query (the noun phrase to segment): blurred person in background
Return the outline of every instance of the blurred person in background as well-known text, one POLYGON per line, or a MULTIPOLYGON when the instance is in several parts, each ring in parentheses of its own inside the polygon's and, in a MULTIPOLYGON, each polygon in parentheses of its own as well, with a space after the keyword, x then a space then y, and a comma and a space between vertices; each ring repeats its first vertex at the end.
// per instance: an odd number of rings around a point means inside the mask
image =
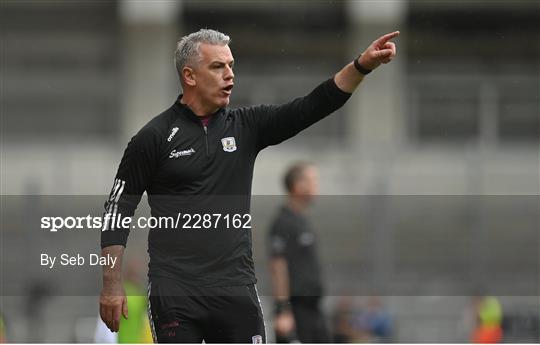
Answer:
POLYGON ((45 323, 47 316, 45 312, 52 298, 53 286, 46 281, 38 278, 33 278, 28 282, 27 289, 27 297, 25 303, 25 313, 28 324, 28 342, 38 342, 47 337, 45 323))
POLYGON ((0 343, 5 343, 7 342, 6 329, 3 316, 0 312, 0 343))
POLYGON ((390 315, 383 306, 381 298, 377 296, 370 296, 367 301, 366 306, 362 309, 354 312, 351 318, 352 338, 352 342, 365 342, 372 343, 389 342, 390 340, 392 329, 392 324, 390 315))
POLYGON ((476 325, 471 338, 471 343, 500 343, 503 339, 503 328, 502 330, 503 313, 501 305, 497 298, 492 296, 487 296, 483 297, 475 297, 473 300, 473 306, 476 318, 476 325))
POLYGON ((285 343, 298 340, 303 343, 327 343, 331 341, 327 330, 325 318, 320 308, 320 304, 323 294, 323 286, 320 266, 318 261, 316 245, 316 236, 306 214, 309 208, 316 197, 319 189, 317 169, 314 165, 306 162, 298 162, 289 167, 284 177, 284 184, 287 194, 287 200, 278 213, 273 222, 269 234, 270 268, 275 304, 275 316, 274 325, 277 343, 285 343))
POLYGON ((332 341, 335 343, 350 343, 354 336, 353 329, 351 325, 351 322, 354 311, 354 301, 352 297, 345 295, 339 296, 332 315, 332 341))
POLYGON ((105 344, 116 344, 118 341, 118 334, 111 331, 107 328, 106 324, 102 321, 100 317, 98 317, 97 320, 96 328, 94 330, 93 339, 94 343, 105 344))
MULTIPOLYGON (((174 104, 143 127, 130 141, 121 160, 109 197, 105 204, 104 224, 101 239, 102 256, 116 258, 117 265, 103 266, 103 286, 100 297, 100 316, 113 332, 119 331, 121 315, 128 318, 128 305, 121 272, 122 259, 130 228, 120 221, 133 215, 145 190, 153 216, 177 218, 178 213, 203 216, 215 214, 224 209, 229 216, 249 216, 252 177, 256 157, 263 148, 281 143, 343 106, 367 74, 382 64, 390 62, 396 54, 395 44, 390 40, 400 35, 397 31, 380 37, 371 43, 366 50, 329 79, 323 82, 307 95, 281 105, 264 105, 232 109, 227 107, 234 85, 234 59, 229 47, 230 37, 214 30, 203 29, 184 37, 177 44, 175 63, 183 91, 174 104), (236 204, 218 204, 219 196, 236 196, 236 204), (171 197, 179 205, 170 205, 171 197)), ((250 230, 237 229, 233 232, 224 220, 208 231, 204 229, 188 230, 181 223, 178 229, 150 229, 149 234, 149 313, 154 339, 159 342, 216 342, 261 343, 266 341, 263 317, 257 292, 250 230)))

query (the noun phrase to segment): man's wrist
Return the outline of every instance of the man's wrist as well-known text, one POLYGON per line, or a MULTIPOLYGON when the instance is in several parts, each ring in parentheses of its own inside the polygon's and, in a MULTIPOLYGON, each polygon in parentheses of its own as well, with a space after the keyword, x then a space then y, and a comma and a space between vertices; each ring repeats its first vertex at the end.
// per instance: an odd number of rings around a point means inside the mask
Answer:
POLYGON ((359 60, 362 55, 361 53, 359 56, 355 58, 353 63, 356 70, 364 76, 372 72, 374 70, 366 68, 361 65, 359 60))
POLYGON ((275 315, 278 315, 291 310, 290 300, 276 300, 275 302, 274 311, 275 315))
POLYGON ((105 271, 104 271, 102 276, 104 284, 108 284, 112 285, 117 284, 121 284, 122 282, 122 273, 120 272, 115 271, 111 270, 107 270, 105 271))

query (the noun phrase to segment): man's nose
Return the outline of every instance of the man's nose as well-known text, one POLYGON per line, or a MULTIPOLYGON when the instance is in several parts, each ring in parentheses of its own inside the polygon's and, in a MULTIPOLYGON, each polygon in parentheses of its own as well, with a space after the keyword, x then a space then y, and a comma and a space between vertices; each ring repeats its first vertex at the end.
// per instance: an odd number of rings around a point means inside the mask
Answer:
POLYGON ((232 68, 227 66, 224 78, 226 80, 232 80, 234 77, 234 73, 232 68))

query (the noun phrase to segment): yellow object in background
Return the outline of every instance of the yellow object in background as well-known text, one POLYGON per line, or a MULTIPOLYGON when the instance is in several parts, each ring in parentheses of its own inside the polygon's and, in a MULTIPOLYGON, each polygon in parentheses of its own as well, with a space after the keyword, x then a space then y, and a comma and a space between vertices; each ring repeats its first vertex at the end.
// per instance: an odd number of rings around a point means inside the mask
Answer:
POLYGON ((118 343, 153 343, 150 327, 147 315, 147 303, 146 296, 140 288, 132 282, 126 281, 124 285, 128 302, 128 311, 129 315, 128 320, 121 316, 120 329, 118 333, 118 343))
POLYGON ((5 343, 6 341, 5 331, 5 327, 4 322, 2 317, 0 315, 0 343, 5 343))
POLYGON ((500 326, 502 322, 502 308, 498 300, 494 297, 489 296, 484 298, 481 302, 478 312, 478 316, 480 320, 480 324, 484 326, 500 326))

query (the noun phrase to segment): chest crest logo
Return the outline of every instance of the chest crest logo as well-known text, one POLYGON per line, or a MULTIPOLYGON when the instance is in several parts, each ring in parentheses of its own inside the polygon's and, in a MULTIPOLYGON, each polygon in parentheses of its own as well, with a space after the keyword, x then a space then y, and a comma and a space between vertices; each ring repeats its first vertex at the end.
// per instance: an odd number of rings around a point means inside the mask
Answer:
POLYGON ((223 150, 226 152, 232 152, 236 150, 237 148, 236 144, 235 139, 234 137, 224 137, 226 138, 222 138, 221 141, 223 146, 223 150))

